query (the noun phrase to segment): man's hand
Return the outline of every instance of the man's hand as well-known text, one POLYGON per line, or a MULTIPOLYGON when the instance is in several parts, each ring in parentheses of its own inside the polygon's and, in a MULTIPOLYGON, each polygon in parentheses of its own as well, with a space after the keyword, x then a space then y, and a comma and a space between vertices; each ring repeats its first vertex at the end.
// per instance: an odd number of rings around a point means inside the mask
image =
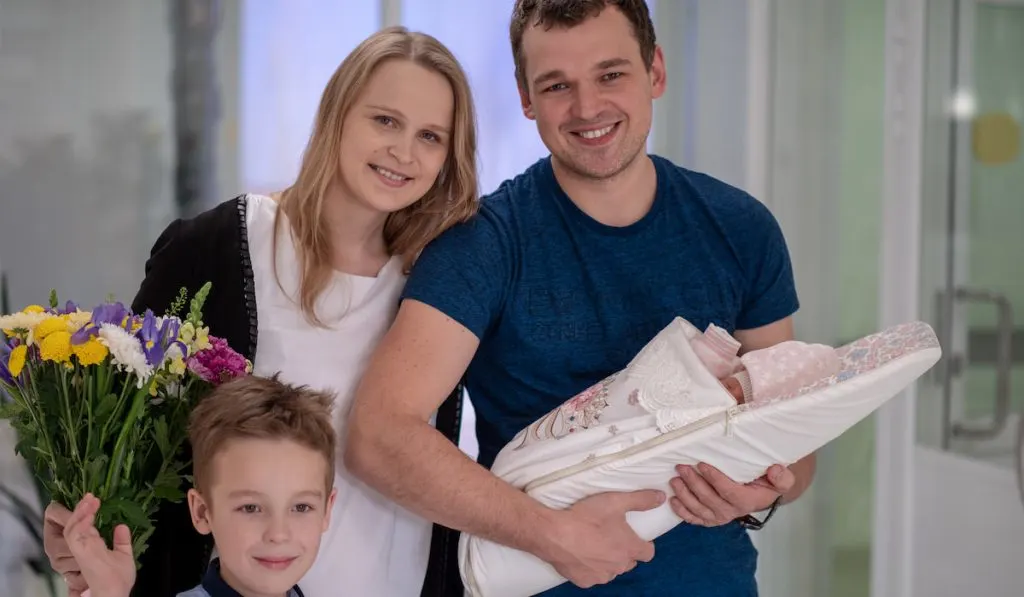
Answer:
POLYGON ((128 597, 136 577, 136 570, 129 529, 124 524, 114 528, 113 549, 108 549, 103 539, 94 525, 95 515, 100 505, 99 500, 88 493, 78 504, 65 526, 63 534, 71 553, 80 566, 82 575, 89 588, 90 597, 128 597))
POLYGON ((676 468, 680 476, 673 479, 669 482, 676 495, 669 501, 673 511, 682 519, 690 524, 711 527, 723 525, 743 516, 766 509, 779 497, 792 489, 796 481, 795 474, 787 467, 776 465, 770 467, 764 476, 746 485, 734 482, 720 471, 709 465, 702 463, 695 467, 681 465, 676 468))
POLYGON ((641 539, 626 522, 625 514, 630 511, 644 511, 654 509, 665 502, 664 492, 653 490, 642 490, 633 492, 613 492, 598 494, 581 500, 568 509, 557 514, 556 527, 551 534, 556 543, 535 554, 549 562, 564 577, 581 588, 608 583, 617 576, 633 569, 638 562, 649 562, 654 556, 654 546, 652 542, 641 539))

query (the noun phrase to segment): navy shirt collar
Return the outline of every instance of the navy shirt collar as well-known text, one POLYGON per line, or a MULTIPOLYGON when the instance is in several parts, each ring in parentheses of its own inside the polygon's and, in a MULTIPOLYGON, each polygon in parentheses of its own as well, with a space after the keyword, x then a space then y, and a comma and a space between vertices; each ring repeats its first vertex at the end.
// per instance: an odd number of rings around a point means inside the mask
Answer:
MULTIPOLYGON (((225 581, 220 573, 220 564, 219 559, 214 559, 209 565, 203 579, 202 584, 203 589, 212 597, 243 597, 225 581)), ((289 593, 289 597, 305 597, 298 586, 294 586, 289 593)))

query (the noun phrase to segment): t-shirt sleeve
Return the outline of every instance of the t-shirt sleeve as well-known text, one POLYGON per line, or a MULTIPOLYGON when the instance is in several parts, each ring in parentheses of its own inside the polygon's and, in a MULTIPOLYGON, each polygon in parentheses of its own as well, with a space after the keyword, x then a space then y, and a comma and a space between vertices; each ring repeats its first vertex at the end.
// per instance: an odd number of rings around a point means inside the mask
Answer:
POLYGON ((511 250, 509 244, 509 235, 504 233, 498 221, 489 214, 481 212, 468 222, 451 228, 427 246, 414 265, 401 298, 416 300, 431 306, 457 321, 481 339, 498 317, 503 309, 511 278, 511 250))
POLYGON ((747 281, 742 310, 737 320, 737 329, 751 329, 767 325, 794 314, 799 308, 799 304, 790 254, 780 226, 768 207, 751 198, 751 208, 740 229, 743 238, 741 256, 747 281))

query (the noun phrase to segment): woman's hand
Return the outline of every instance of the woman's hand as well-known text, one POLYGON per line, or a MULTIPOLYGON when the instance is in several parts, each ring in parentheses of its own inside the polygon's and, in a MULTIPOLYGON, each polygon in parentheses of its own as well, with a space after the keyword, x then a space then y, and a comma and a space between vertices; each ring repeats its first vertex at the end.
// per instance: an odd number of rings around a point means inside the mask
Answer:
POLYGON ((44 550, 53 569, 62 576, 69 588, 68 597, 82 597, 82 593, 88 589, 86 582, 64 536, 64 532, 72 513, 63 506, 55 502, 51 502, 44 512, 44 527, 43 531, 44 545, 44 550))
POLYGON ((64 537, 75 560, 80 566, 82 575, 89 588, 90 597, 129 597, 136 578, 136 569, 130 532, 127 526, 121 524, 115 528, 113 538, 113 549, 108 549, 105 542, 94 525, 95 515, 100 505, 99 500, 88 493, 79 503, 64 527, 64 537))

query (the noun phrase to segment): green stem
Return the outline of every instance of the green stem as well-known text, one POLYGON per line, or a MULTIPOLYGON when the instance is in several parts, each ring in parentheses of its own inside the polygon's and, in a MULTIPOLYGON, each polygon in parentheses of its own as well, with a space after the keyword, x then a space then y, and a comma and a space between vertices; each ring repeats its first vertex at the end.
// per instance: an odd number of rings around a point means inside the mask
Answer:
MULTIPOLYGON (((43 439, 48 455, 49 463, 48 467, 50 471, 56 471, 55 453, 53 447, 52 440, 47 427, 43 423, 41 415, 36 410, 31 399, 25 398, 25 405, 31 414, 36 426, 40 431, 40 435, 43 439)), ((27 375, 34 394, 38 400, 40 396, 35 377, 36 372, 34 368, 27 365, 21 375, 27 375)), ((59 497, 67 497, 63 495, 59 497)))
MULTIPOLYGON (((101 442, 105 442, 109 427, 110 422, 116 420, 124 407, 129 389, 132 385, 133 378, 134 380, 136 375, 132 374, 127 377, 123 384, 120 395, 117 403, 105 422, 100 434, 99 438, 101 442)), ((109 391, 104 394, 104 396, 110 392, 109 391)))
POLYGON ((102 499, 109 499, 117 488, 121 475, 121 470, 125 459, 127 439, 135 424, 142 412, 148 396, 148 385, 144 384, 144 387, 138 390, 133 397, 132 405, 124 421, 118 438, 115 444, 113 456, 107 475, 102 499))
POLYGON ((99 384, 98 379, 94 376, 88 376, 83 366, 82 380, 88 379, 88 396, 85 402, 86 428, 85 454, 89 457, 94 453, 92 447, 92 423, 93 405, 99 395, 99 384))
POLYGON ((67 368, 61 363, 55 363, 53 367, 58 368, 61 385, 60 384, 65 413, 65 419, 64 423, 65 431, 68 435, 67 440, 71 450, 72 459, 75 470, 79 471, 81 475, 81 492, 83 496, 87 490, 85 468, 80 456, 78 448, 78 438, 74 428, 70 402, 70 394, 67 381, 67 368))

